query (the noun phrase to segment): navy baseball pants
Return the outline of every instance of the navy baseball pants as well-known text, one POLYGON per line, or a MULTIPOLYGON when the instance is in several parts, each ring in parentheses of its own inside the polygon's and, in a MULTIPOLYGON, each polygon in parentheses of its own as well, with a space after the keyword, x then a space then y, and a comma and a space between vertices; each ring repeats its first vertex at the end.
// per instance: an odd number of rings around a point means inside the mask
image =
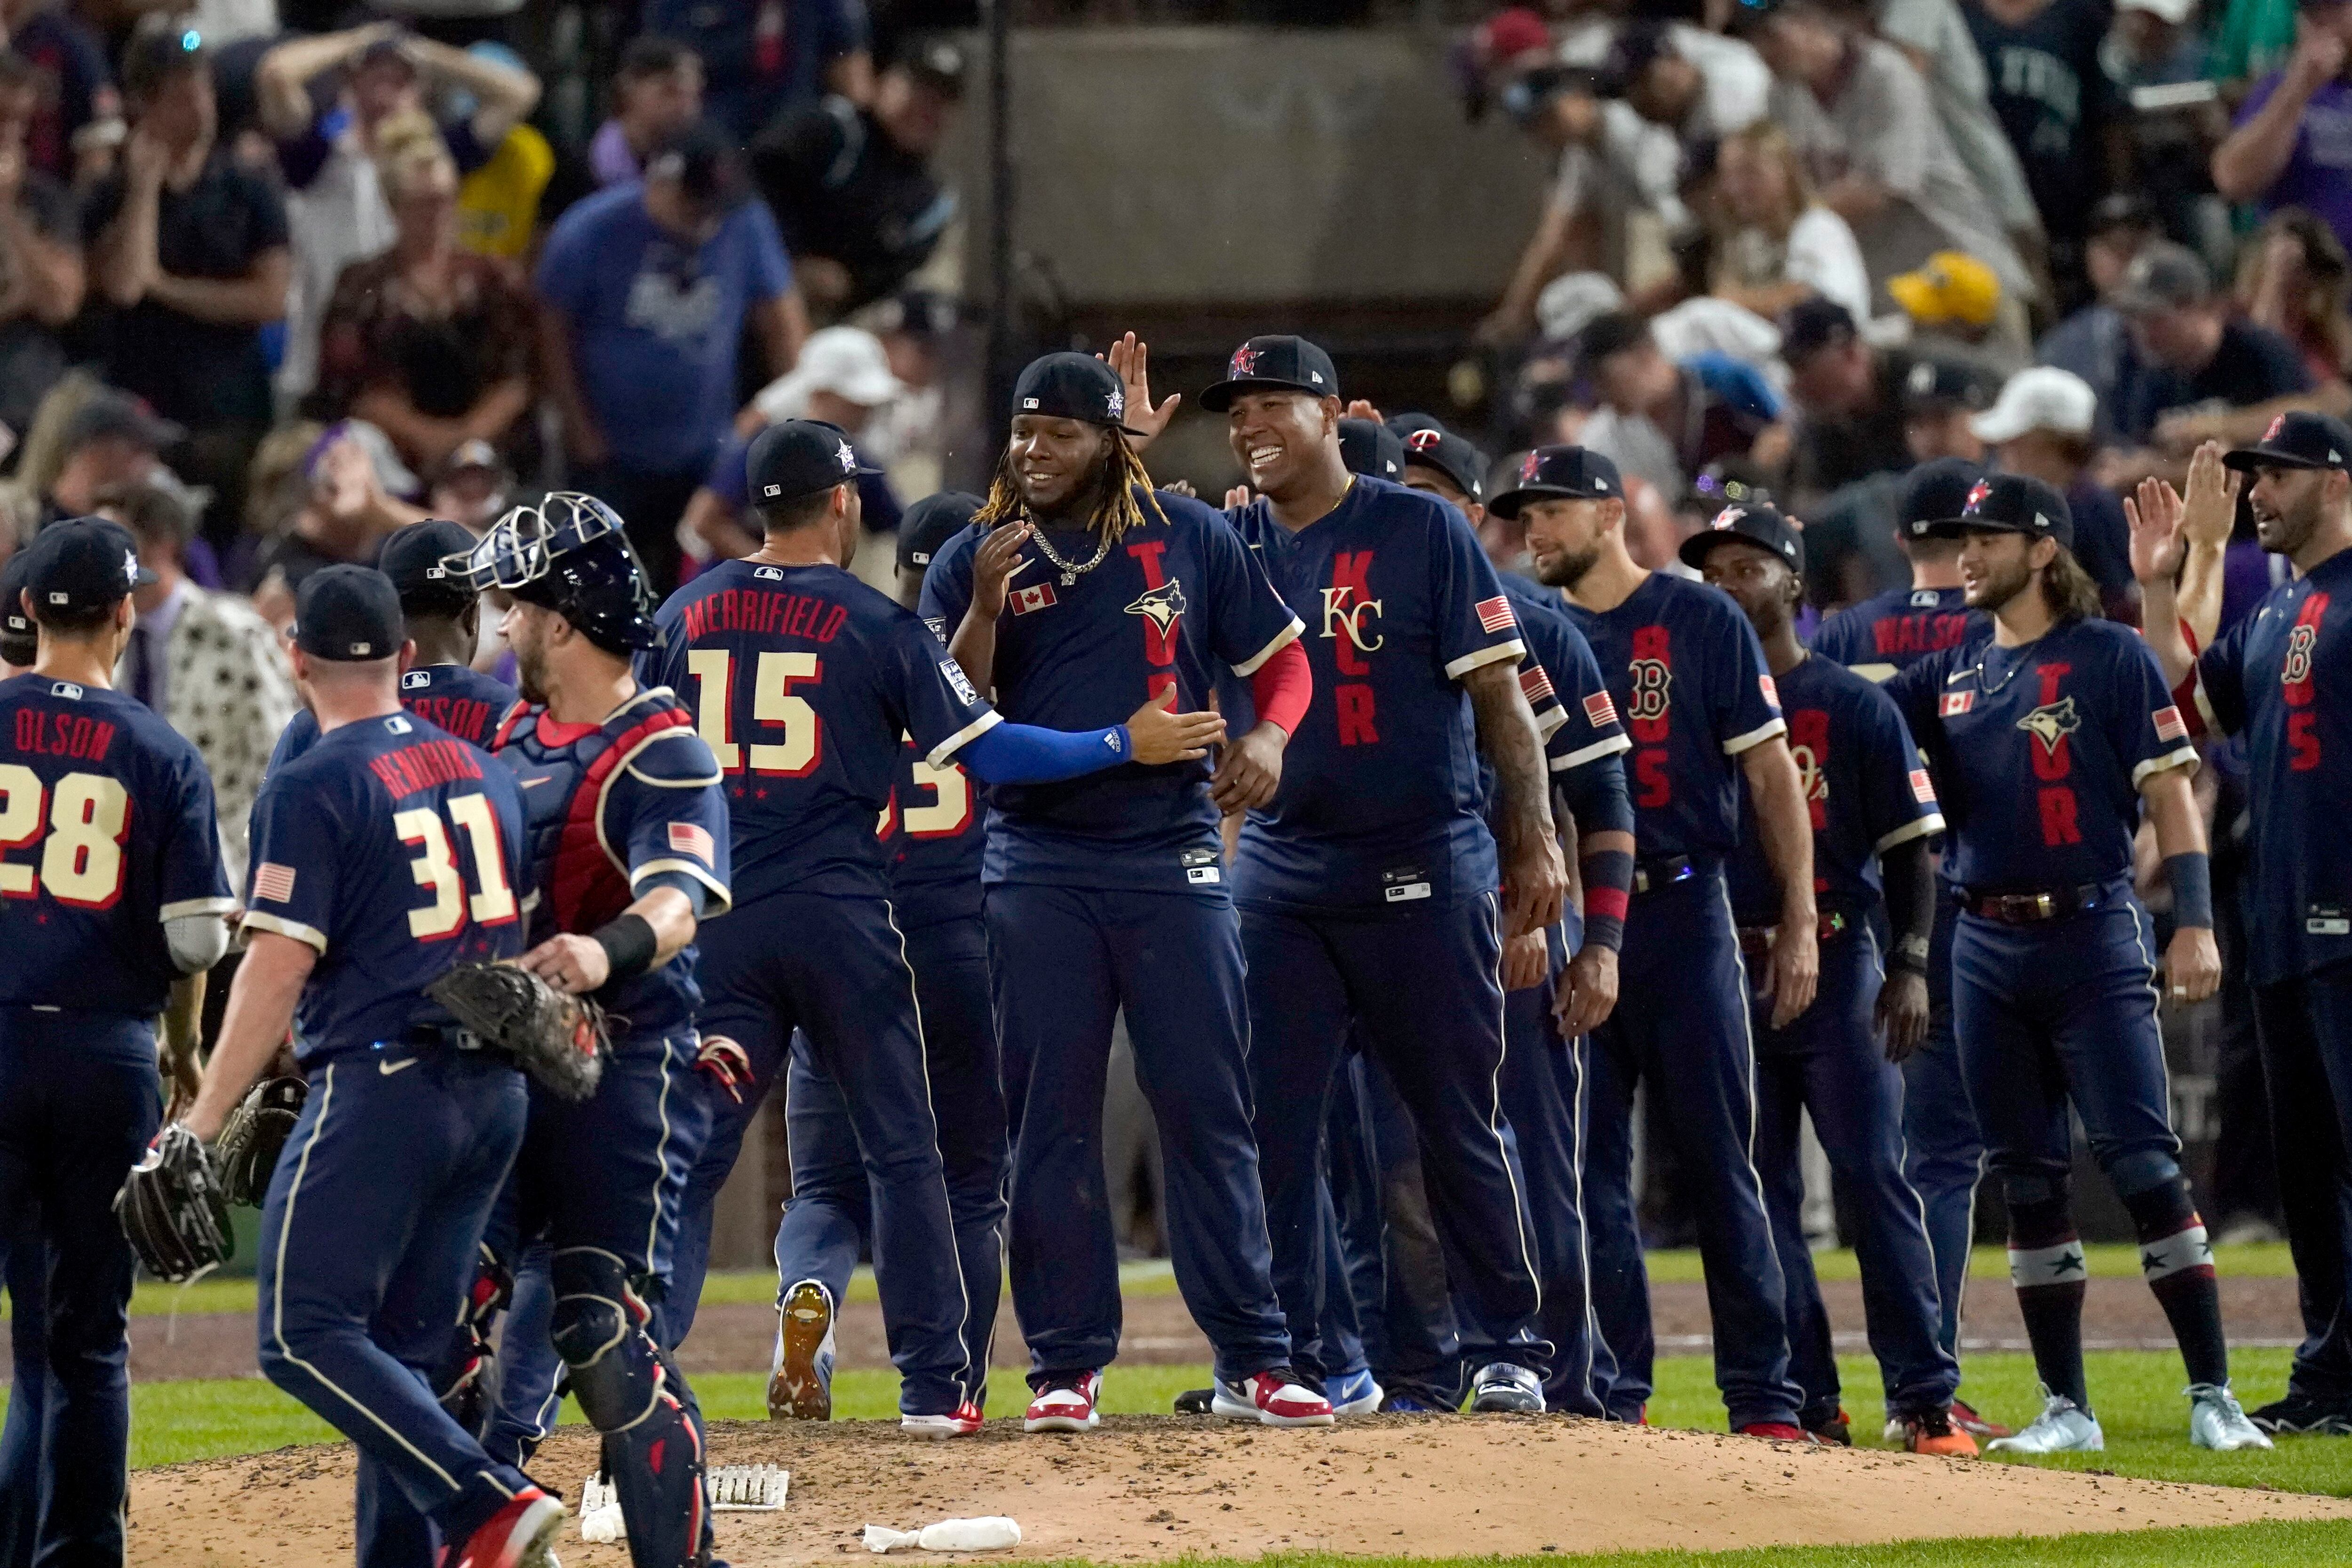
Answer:
POLYGON ((456 1546, 529 1482, 518 1468, 496 1463, 442 1405, 429 1384, 446 1364, 452 1326, 476 1275, 478 1242, 522 1142, 529 1103, 522 1079, 504 1056, 388 1045, 373 1053, 346 1053, 310 1068, 309 1097, 278 1163, 264 1208, 258 1261, 260 1367, 272 1382, 351 1438, 358 1449, 357 1532, 360 1568, 423 1568, 434 1562, 435 1538, 456 1546))
POLYGON ((1710 867, 1633 897, 1621 955, 1621 999, 1612 1016, 1591 1037, 1584 1196, 1596 1322, 1615 1366, 1601 1397, 1612 1416, 1636 1422, 1651 1393, 1654 1347, 1639 1220, 1633 1199, 1632 1124, 1634 1091, 1643 1083, 1664 1110, 1682 1171, 1693 1186, 1713 1331, 1716 1370, 1732 1426, 1795 1422, 1801 1394, 1790 1376, 1784 1282, 1753 1157, 1756 1108, 1747 981, 1721 869, 1710 867))
POLYGON ((1356 1170, 1347 1174, 1336 1152, 1332 1167, 1342 1244, 1347 1247, 1367 1363, 1390 1397, 1431 1409, 1454 1409, 1465 1395, 1464 1372, 1444 1252, 1432 1218, 1419 1152, 1418 1132, 1391 1080, 1377 1061, 1360 1054, 1350 1059, 1335 1097, 1336 1117, 1351 1116, 1361 1131, 1345 1143, 1356 1170))
POLYGON ((37 1539, 42 1442, 48 1381, 47 1363, 47 1245, 34 1207, 28 1204, 13 1237, 6 1243, 5 1282, 11 1303, 10 1342, 13 1369, 5 1426, 0 1426, 0 1568, 30 1568, 37 1539))
POLYGON ((893 1357, 901 1376, 900 1408, 906 1414, 950 1414, 981 1384, 985 1370, 971 1367, 963 1336, 969 1309, 958 1260, 916 982, 887 899, 772 894, 709 923, 699 937, 705 1004, 698 1020, 706 1033, 733 1037, 760 1063, 786 1058, 795 1026, 804 1034, 812 1065, 838 1089, 851 1142, 874 1194, 873 1250, 893 1357))
POLYGON ((2347 1238, 2352 1238, 2352 968, 2340 965, 2255 991, 2256 1020, 2290 1248, 2296 1268, 2305 1337, 2296 1352, 2289 1380, 2291 1391, 2338 1407, 2352 1406, 2352 1303, 2347 1303, 2347 1238))
POLYGON ((1934 1265, 1917 1196, 1904 1175, 1902 1072, 1885 1060, 1875 1037, 1874 1008, 1883 978, 1874 935, 1865 922, 1856 922, 1822 942, 1820 984, 1814 1003, 1783 1030, 1769 1027, 1770 1001, 1751 997, 1758 1064, 1757 1157, 1784 1277, 1792 1377, 1803 1391, 1802 1425, 1814 1428, 1833 1420, 1841 1405, 1841 1389, 1830 1328, 1802 1228, 1803 1183, 1799 1152, 1800 1114, 1808 1110, 1837 1179, 1857 1212, 1856 1247, 1869 1341, 1879 1365, 1889 1407, 1898 1412, 1944 1409, 1958 1382, 1958 1365, 1937 1340, 1940 1319, 1934 1265))
MULTIPOLYGON (((960 1339, 966 1366, 961 1396, 983 1404, 991 1343, 1002 1291, 1004 1217, 1005 1121, 987 976, 985 929, 978 920, 950 920, 907 931, 907 956, 914 970, 931 1095, 939 1110, 939 1156, 944 1172, 963 1298, 960 1339)), ((805 1034, 793 1041, 788 1071, 788 1119, 793 1190, 774 1238, 780 1285, 814 1278, 840 1302, 873 1224, 872 1185, 860 1154, 851 1100, 820 1065, 805 1034)), ((887 1326, 894 1362, 902 1353, 898 1324, 887 1326)))
POLYGON ((1953 1021, 1952 952, 1958 915, 1957 905, 1948 896, 1939 898, 1928 954, 1929 1026, 1927 1040, 1904 1064, 1903 1131, 1906 1153, 1906 1177, 1920 1199, 1935 1265, 1940 1314, 1939 1341, 1946 1353, 1958 1359, 1964 1295, 1973 1242, 1976 1194, 1984 1155, 1974 1110, 1969 1100, 1953 1021))
POLYGON ((1032 1377, 1101 1369, 1116 1358, 1121 1321, 1118 1266, 1101 1145, 1102 1106, 1113 1016, 1124 1010, 1139 1083, 1160 1132, 1168 1237, 1178 1289, 1213 1348, 1216 1376, 1232 1383, 1292 1360, 1274 1288, 1246 1066, 1249 1038, 1241 939, 1230 900, 1222 892, 1156 893, 1004 882, 985 889, 990 964, 1011 1147, 1007 1250, 1014 1305, 1032 1355, 1032 1377))
POLYGON ((1328 1268, 1319 1196, 1323 1130, 1332 1088, 1354 1021, 1365 1052, 1387 1069, 1413 1114, 1431 1208, 1444 1251, 1465 1358, 1473 1366, 1506 1362, 1548 1376, 1551 1352, 1537 1326, 1541 1297, 1525 1208, 1503 1137, 1497 1083, 1504 1061, 1497 900, 1491 892, 1455 907, 1411 906, 1409 912, 1339 913, 1252 905, 1240 913, 1251 1017, 1249 1065, 1276 1288, 1291 1326, 1295 1365, 1310 1379, 1344 1370, 1342 1352, 1327 1353, 1314 1334, 1321 1323, 1328 1268))
POLYGON ((112 1213, 113 1198, 159 1127, 162 1106, 152 1029, 146 1020, 88 1011, 0 1006, 0 1237, 8 1238, 11 1259, 39 1239, 30 1263, 46 1264, 45 1351, 47 1382, 36 1452, 38 1555, 57 1563, 118 1563, 123 1555, 129 1422, 127 1319, 136 1258, 112 1213))

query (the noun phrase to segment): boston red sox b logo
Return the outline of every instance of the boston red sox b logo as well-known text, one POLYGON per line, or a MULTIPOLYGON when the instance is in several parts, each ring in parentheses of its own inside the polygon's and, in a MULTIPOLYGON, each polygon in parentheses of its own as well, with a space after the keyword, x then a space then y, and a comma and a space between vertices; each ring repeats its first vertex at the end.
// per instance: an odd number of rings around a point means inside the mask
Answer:
POLYGON ((1234 351, 1229 362, 1228 379, 1239 379, 1254 374, 1260 353, 1259 349, 1245 345, 1234 351))
POLYGON ((1668 711, 1672 677, 1671 669, 1664 660, 1655 658, 1635 658, 1629 663, 1630 691, 1629 718, 1637 722, 1654 722, 1664 719, 1668 711))
POLYGON ((2306 623, 2299 623, 2291 630, 2282 670, 2282 685, 2290 688, 2300 688, 2308 682, 2311 674, 2313 651, 2316 639, 2316 626, 2306 623))

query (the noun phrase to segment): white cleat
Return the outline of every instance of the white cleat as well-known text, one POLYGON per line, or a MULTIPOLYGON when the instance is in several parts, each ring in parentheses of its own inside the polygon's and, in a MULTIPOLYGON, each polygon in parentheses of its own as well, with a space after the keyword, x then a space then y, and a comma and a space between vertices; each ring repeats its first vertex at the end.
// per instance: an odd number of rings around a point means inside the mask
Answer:
POLYGON ((2226 1385, 2193 1384, 2185 1391, 2191 1402, 2189 1435, 2192 1446, 2221 1452, 2273 1448, 2272 1439, 2251 1422, 2232 1392, 2226 1385))
POLYGON ((2095 1418, 2065 1396, 2050 1392, 2045 1386, 2042 1390, 2045 1402, 2042 1412, 2032 1423, 2012 1436, 1992 1439, 1986 1445, 1989 1451, 2034 1455, 2104 1451, 2104 1435, 2095 1418))

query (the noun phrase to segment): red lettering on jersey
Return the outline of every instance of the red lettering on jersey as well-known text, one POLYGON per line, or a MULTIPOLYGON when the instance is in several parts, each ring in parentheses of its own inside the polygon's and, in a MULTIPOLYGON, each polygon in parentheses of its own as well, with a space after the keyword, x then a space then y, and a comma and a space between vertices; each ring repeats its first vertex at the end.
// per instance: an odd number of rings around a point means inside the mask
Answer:
POLYGON ((2042 832, 2045 847, 2054 847, 2081 843, 2081 835, 2077 822, 2077 804, 2074 793, 2069 786, 2044 786, 2037 791, 2037 797, 2042 832))
POLYGON ((1166 580, 1160 558, 1167 546, 1167 541, 1147 541, 1127 546, 1127 552, 1139 563, 1147 588, 1161 587, 1166 580))
POLYGON ((687 640, 696 643, 715 633, 736 632, 784 636, 827 643, 834 640, 846 618, 846 607, 828 601, 789 593, 747 589, 725 589, 687 605, 682 617, 687 640))
POLYGON ((1828 792, 1826 768, 1829 758, 1829 715, 1822 710, 1800 710, 1789 714, 1790 752, 1799 771, 1812 828, 1818 832, 1825 829, 1828 792))
POLYGON ((1367 683, 1350 682, 1336 685, 1334 692, 1339 745, 1378 744, 1379 739, 1375 723, 1374 689, 1367 683))
POLYGON ((2040 704, 2046 705, 2057 701, 2060 695, 2060 685, 2063 677, 2071 672, 2071 664, 2053 662, 2037 666, 2036 671, 2040 687, 2040 704))
POLYGON ((100 761, 106 756, 117 731, 112 722, 68 712, 47 714, 32 709, 19 709, 15 722, 15 742, 17 751, 79 761, 100 761))
MULTIPOLYGON (((1160 700, 1166 693, 1177 691, 1177 677, 1171 672, 1163 671, 1147 675, 1147 697, 1153 701, 1160 700)), ((1177 705, 1181 708, 1181 700, 1180 695, 1177 705)))
POLYGON ((1636 783, 1639 786, 1635 797, 1635 805, 1646 809, 1663 809, 1672 804, 1671 778, 1668 770, 1668 752, 1663 747, 1639 749, 1634 755, 1636 783))
POLYGON ((2289 712, 2287 729, 2291 772, 2308 772, 2319 769, 2322 760, 2322 748, 2316 731, 2317 713, 2309 708, 2289 712))
POLYGON ((381 754, 369 762, 370 769, 395 800, 439 784, 463 779, 479 779, 482 775, 471 749, 456 740, 429 741, 381 754))

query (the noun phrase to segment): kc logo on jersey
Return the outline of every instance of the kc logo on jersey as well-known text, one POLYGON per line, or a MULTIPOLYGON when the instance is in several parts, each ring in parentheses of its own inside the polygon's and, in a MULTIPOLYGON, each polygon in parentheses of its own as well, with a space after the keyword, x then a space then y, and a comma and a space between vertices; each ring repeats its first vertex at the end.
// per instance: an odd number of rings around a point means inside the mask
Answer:
POLYGON ((1015 616, 1028 614, 1054 605, 1057 601, 1051 583, 1039 583, 1033 585, 1013 589, 1009 596, 1009 602, 1015 616))
POLYGON ((1361 597, 1362 584, 1358 581, 1342 581, 1320 590, 1322 600, 1322 637, 1332 640, 1342 634, 1358 652, 1375 652, 1384 645, 1384 636, 1376 630, 1368 632, 1364 625, 1365 616, 1378 617, 1383 615, 1383 601, 1361 597))
POLYGON ((2033 736, 2042 745, 2045 756, 2054 757, 2067 737, 2080 728, 2080 721, 2073 697, 2067 697, 2036 708, 2017 721, 2017 728, 2033 736))

